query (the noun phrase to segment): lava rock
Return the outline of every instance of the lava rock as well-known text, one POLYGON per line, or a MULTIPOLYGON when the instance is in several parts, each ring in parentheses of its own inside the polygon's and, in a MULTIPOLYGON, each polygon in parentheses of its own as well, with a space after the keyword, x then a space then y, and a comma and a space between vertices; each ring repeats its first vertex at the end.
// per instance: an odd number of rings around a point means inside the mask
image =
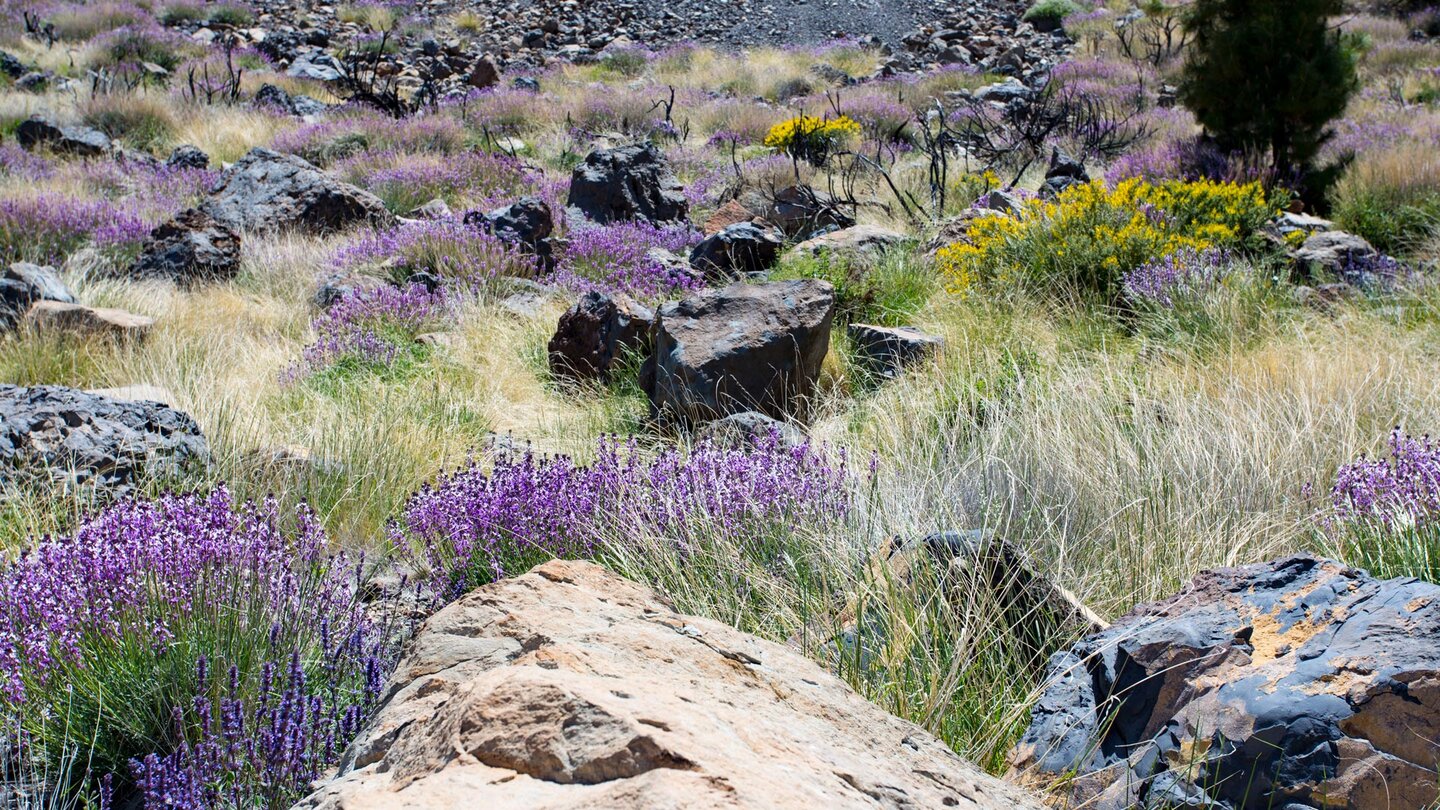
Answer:
POLYGON ((711 281, 727 281, 766 271, 777 262, 784 243, 782 235, 772 229, 760 227, 748 221, 731 225, 706 238, 693 248, 690 255, 690 265, 700 275, 711 281))
POLYGON ((311 118, 324 114, 330 106, 306 94, 291 94, 274 84, 266 83, 255 93, 254 100, 255 105, 268 106, 300 118, 311 118))
POLYGON ((920 362, 934 355, 943 344, 943 339, 911 327, 888 327, 856 323, 848 325, 847 333, 860 364, 872 373, 885 378, 892 378, 899 375, 907 366, 920 362))
POLYGON ((550 237, 554 229, 554 217, 549 205, 539 197, 527 196, 508 206, 488 212, 473 211, 466 214, 463 221, 468 225, 481 228, 504 240, 520 246, 537 257, 539 268, 543 272, 554 268, 553 246, 550 237))
POLYGON ((653 224, 681 222, 688 217, 688 203, 662 152, 653 144, 645 143, 598 150, 590 154, 573 172, 567 205, 598 224, 635 220, 653 224))
POLYGON ((65 303, 76 303, 74 295, 61 279, 57 270, 53 267, 37 265, 25 262, 11 263, 4 274, 4 278, 26 284, 32 288, 35 300, 47 300, 65 303))
POLYGON ((1162 806, 1165 796, 1191 796, 1193 806, 1218 809, 1426 807, 1435 801, 1440 743, 1433 731, 1440 727, 1440 586, 1413 579, 1378 580, 1361 570, 1306 555, 1203 573, 1171 599, 1138 607, 1108 629, 1056 654, 1029 727, 1011 756, 1013 770, 1066 777, 1064 801, 1101 809, 1162 806))
POLYGON ((805 279, 754 285, 739 283, 718 289, 707 289, 680 301, 668 303, 659 310, 654 352, 642 373, 642 383, 657 415, 686 424, 695 424, 751 409, 779 419, 804 412, 829 346, 830 329, 835 306, 833 285, 823 281, 805 279))
POLYGON ((297 56, 286 70, 286 75, 297 78, 310 79, 325 82, 332 82, 340 80, 344 74, 343 65, 334 57, 319 50, 315 50, 297 56))
POLYGON ((154 319, 114 308, 94 308, 75 303, 42 300, 36 302, 28 311, 24 319, 29 328, 39 333, 61 333, 84 338, 106 338, 128 341, 139 341, 148 336, 155 323, 154 319))
POLYGON ((808 185, 795 185, 781 189, 769 200, 764 219, 780 228, 787 237, 794 239, 807 239, 835 230, 853 227, 856 223, 853 217, 845 213, 827 193, 817 191, 808 185))
POLYGON ((0 282, 0 332, 13 331, 20 323, 38 297, 35 288, 26 282, 4 277, 0 282))
POLYGON ((185 144, 176 147, 165 160, 165 167, 175 169, 207 169, 210 164, 210 158, 204 151, 192 145, 185 144))
POLYGON ((201 206, 202 210, 224 225, 240 231, 269 232, 284 229, 294 229, 314 233, 330 233, 353 225, 366 224, 382 227, 393 225, 396 219, 373 194, 335 179, 301 158, 255 147, 223 173, 215 191, 201 206))
POLYGON ((65 488, 92 487, 111 496, 129 494, 141 481, 155 479, 178 480, 209 463, 209 447, 197 424, 189 415, 159 403, 124 401, 59 386, 21 387, 0 383, 0 482, 65 488))
POLYGON ((220 222, 204 210, 192 208, 182 212, 170 221, 154 228, 142 248, 139 256, 127 273, 131 279, 163 279, 186 285, 204 281, 220 281, 232 279, 238 274, 241 261, 241 238, 235 229, 220 222))
POLYGON ((1053 150, 1044 180, 1039 192, 1040 196, 1052 200, 1068 188, 1089 183, 1091 178, 1081 162, 1057 148, 1053 150))
POLYGON ((0 51, 0 73, 13 80, 17 79, 26 74, 29 70, 22 61, 13 55, 4 51, 0 51))
POLYGON ((610 373, 628 355, 648 353, 655 316, 651 310, 623 296, 610 296, 597 291, 591 291, 581 296, 574 305, 561 316, 557 328, 548 345, 549 366, 556 376, 574 379, 608 379, 610 373))
POLYGON ((41 116, 35 116, 24 121, 16 128, 15 137, 20 146, 28 150, 44 147, 57 153, 82 157, 96 157, 110 153, 113 147, 111 140, 102 132, 93 128, 81 126, 60 126, 41 116))

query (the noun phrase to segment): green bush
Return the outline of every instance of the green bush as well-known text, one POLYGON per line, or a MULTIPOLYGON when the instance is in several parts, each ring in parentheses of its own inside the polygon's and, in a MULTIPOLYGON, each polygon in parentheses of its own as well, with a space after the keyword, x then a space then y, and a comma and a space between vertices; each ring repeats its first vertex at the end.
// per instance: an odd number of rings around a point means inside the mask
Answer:
POLYGON ((852 260, 841 254, 831 252, 814 255, 790 253, 772 273, 772 278, 779 280, 810 278, 828 281, 835 286, 837 323, 858 322, 889 326, 908 325, 939 287, 939 281, 934 272, 907 247, 889 249, 872 260, 852 260))
POLYGON ((1361 235, 1386 253, 1404 253, 1412 251, 1429 236, 1440 218, 1440 160, 1435 157, 1433 147, 1423 142, 1414 142, 1364 155, 1351 164, 1335 188, 1333 217, 1342 228, 1361 235))
POLYGON ((1034 24, 1038 23, 1052 27, 1059 27, 1066 16, 1079 12, 1081 8, 1071 0, 1038 0, 1023 14, 1023 20, 1034 24))
POLYGON ((223 5, 214 8, 209 14, 208 22, 213 25, 221 25, 242 26, 249 25, 253 20, 253 14, 247 9, 241 6, 223 5))
POLYGON ((1355 52, 1331 21, 1345 12, 1344 0, 1196 0, 1186 15, 1186 28, 1193 33, 1180 83, 1180 98, 1223 150, 1268 155, 1279 177, 1310 169, 1322 145, 1329 138, 1329 122, 1343 113, 1357 84, 1355 52))

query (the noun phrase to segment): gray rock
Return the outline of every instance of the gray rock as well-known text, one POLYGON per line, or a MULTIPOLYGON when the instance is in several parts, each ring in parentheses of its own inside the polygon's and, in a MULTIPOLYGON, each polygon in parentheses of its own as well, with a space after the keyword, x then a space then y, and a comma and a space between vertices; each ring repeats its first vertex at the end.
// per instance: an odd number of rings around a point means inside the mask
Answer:
POLYGON ((27 73, 28 69, 22 61, 13 55, 4 51, 0 51, 0 73, 8 77, 13 80, 19 78, 27 73))
POLYGON ((334 57, 320 50, 315 50, 298 55, 285 71, 287 76, 329 82, 337 81, 343 77, 344 73, 343 65, 334 57))
POLYGON ((719 289, 710 289, 662 307, 658 314, 655 351, 641 377, 655 412, 666 418, 693 424, 751 410, 779 418, 804 412, 829 346, 829 334, 834 311, 834 289, 828 282, 807 279, 754 285, 739 283, 719 289))
POLYGON ((25 283, 33 288, 35 300, 49 300, 64 303, 75 303, 77 299, 61 279, 57 270, 53 267, 37 265, 25 262, 11 263, 4 274, 4 278, 25 283))
POLYGON ((872 373, 885 378, 893 378, 903 371, 905 367, 922 361, 934 355, 943 344, 943 339, 910 327, 888 327, 855 323, 848 326, 847 333, 860 364, 872 373))
POLYGON ((192 208, 182 212, 170 221, 154 228, 142 248, 140 255, 127 273, 133 279, 163 279, 186 285, 206 281, 222 281, 232 279, 238 274, 241 261, 241 237, 236 230, 220 222, 203 210, 192 208))
POLYGON ((804 431, 795 425, 754 411, 747 411, 729 415, 702 425, 695 431, 695 438, 699 441, 704 441, 723 447, 738 449, 748 449, 757 443, 774 438, 783 446, 789 448, 799 447, 808 443, 809 438, 804 431))
POLYGON ((113 146, 111 140, 102 132, 93 128, 81 126, 60 126, 41 116, 36 116, 23 121, 16 129, 15 136, 17 143, 25 149, 48 148, 57 153, 82 157, 96 157, 110 153, 113 146))
POLYGON ((975 91, 974 96, 977 100, 1005 104, 1029 101, 1034 95, 1033 91, 1020 81, 1014 78, 986 86, 975 91))
POLYGON ((792 239, 808 239, 834 230, 849 228, 855 225, 855 219, 843 211, 831 196, 805 185, 788 186, 776 192, 768 202, 763 219, 774 224, 792 239))
POLYGON ((906 237, 898 232, 874 226, 858 226, 837 230, 805 241, 795 246, 795 252, 813 255, 831 254, 841 256, 852 261, 874 259, 886 250, 904 242, 906 237))
POLYGON ((19 325, 37 298, 36 291, 33 286, 23 281, 3 277, 0 281, 0 333, 12 331, 19 325))
POLYGON ((651 310, 623 296, 612 296, 593 291, 582 295, 576 303, 561 316, 556 330, 548 345, 549 366, 555 375, 575 379, 607 379, 614 368, 628 355, 646 353, 650 347, 655 315, 651 310))
POLYGON ((603 224, 633 220, 657 224, 684 222, 688 215, 688 203, 662 152, 653 144, 645 143, 598 150, 592 153, 573 172, 567 205, 596 223, 603 224))
POLYGON ((548 271, 554 268, 553 244, 550 237, 554 229, 554 216, 547 202, 536 196, 527 196, 507 206, 489 212, 471 211, 463 218, 466 224, 481 228, 509 242, 516 244, 537 257, 539 270, 548 271))
POLYGON ((382 227, 394 225, 395 219, 380 199, 366 191, 335 179, 303 159, 256 147, 227 169, 222 176, 215 191, 201 206, 202 210, 223 224, 240 231, 267 232, 288 229, 317 233, 331 233, 354 225, 367 224, 382 227))
POLYGON ((1351 266, 1371 261, 1380 254, 1367 240, 1357 235, 1342 231, 1330 230, 1314 232, 1293 254, 1295 261, 1310 271, 1321 270, 1333 277, 1341 277, 1351 266))
POLYGON ((59 386, 20 387, 0 384, 0 481, 9 484, 53 486, 61 488, 90 487, 108 495, 125 495, 144 480, 178 480, 209 463, 209 447, 196 422, 186 414, 157 402, 119 400, 59 386))
POLYGON ((767 270, 777 262, 784 243, 783 236, 777 231, 746 222, 731 225, 706 238, 692 249, 689 262, 696 273, 711 281, 729 281, 767 270))
POLYGON ((1083 796, 1085 805, 1103 810, 1159 806, 1163 796, 1204 799, 1209 809, 1426 807, 1435 801, 1440 745, 1434 730, 1440 727, 1440 586, 1413 579, 1379 580, 1360 570, 1305 555, 1272 562, 1204 572, 1173 598, 1138 607, 1105 630, 1052 657, 1048 683, 1032 713, 1032 722, 1012 755, 1013 769, 1066 777, 1063 801, 1083 796))
POLYGON ((266 83, 256 93, 254 98, 255 104, 268 106, 300 118, 311 118, 323 115, 330 106, 306 94, 291 94, 274 84, 266 83))

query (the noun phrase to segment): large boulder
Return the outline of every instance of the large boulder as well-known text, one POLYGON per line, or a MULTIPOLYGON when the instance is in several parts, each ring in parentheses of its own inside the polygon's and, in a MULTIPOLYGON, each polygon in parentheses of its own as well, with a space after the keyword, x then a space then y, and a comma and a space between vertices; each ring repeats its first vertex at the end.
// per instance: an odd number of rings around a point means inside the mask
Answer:
POLYGON ((96 157, 108 154, 112 151, 113 145, 109 137, 99 130, 83 126, 63 126, 41 116, 34 116, 20 123, 15 132, 16 142, 25 149, 47 148, 56 153, 84 157, 96 157))
POLYGON ((742 222, 728 226, 704 239, 692 249, 689 262, 696 273, 712 281, 729 281, 767 270, 777 262, 784 243, 783 235, 776 230, 759 226, 750 222, 742 222))
POLYGON ((192 208, 182 212, 168 222, 154 228, 127 275, 136 279, 163 279, 186 285, 201 281, 222 281, 234 278, 239 271, 241 259, 241 237, 235 229, 220 222, 203 210, 192 208))
POLYGON ((29 483, 61 487, 92 486, 105 493, 126 494, 144 479, 176 479, 209 462, 208 444, 194 420, 184 413, 157 402, 120 400, 59 386, 20 387, 0 383, 0 483, 29 483))
POLYGON ((662 152, 653 144, 645 143, 598 150, 590 154, 573 172, 567 205, 598 224, 635 220, 656 224, 685 221, 688 215, 688 203, 662 152))
POLYGON ((787 647, 750 636, 719 622, 679 614, 655 593, 586 562, 554 560, 518 577, 482 587, 428 619, 389 685, 377 714, 346 752, 337 776, 298 805, 306 810, 381 808, 568 808, 732 810, 871 810, 878 807, 1037 810, 1039 802, 966 762, 925 731, 874 706, 820 667, 787 647))
POLYGON ((548 344, 549 366, 557 376, 579 379, 606 379, 613 368, 628 354, 645 352, 650 346, 654 315, 651 310, 623 296, 612 297, 596 290, 581 296, 577 302, 561 316, 555 333, 548 344))
POLYGON ((808 279, 761 284, 738 283, 719 289, 707 289, 680 301, 666 304, 659 310, 654 352, 641 379, 657 413, 684 423, 698 423, 751 409, 778 418, 802 412, 812 391, 828 348, 834 308, 834 288, 827 282, 808 279))
POLYGON ((1360 570, 1305 555, 1277 561, 1205 572, 1170 600, 1140 606, 1109 628, 1052 657, 1049 682, 1032 714, 1032 723, 1011 757, 1016 771, 1062 778, 1069 805, 1098 808, 1188 807, 1232 810, 1270 808, 1423 808, 1436 802, 1440 745, 1440 586, 1412 579, 1380 581, 1360 570))
POLYGON ((258 232, 293 229, 315 233, 330 233, 359 223, 382 227, 393 225, 396 220, 379 198, 361 189, 335 179, 301 158, 255 147, 223 173, 214 193, 202 204, 201 209, 219 222, 236 230, 258 232))

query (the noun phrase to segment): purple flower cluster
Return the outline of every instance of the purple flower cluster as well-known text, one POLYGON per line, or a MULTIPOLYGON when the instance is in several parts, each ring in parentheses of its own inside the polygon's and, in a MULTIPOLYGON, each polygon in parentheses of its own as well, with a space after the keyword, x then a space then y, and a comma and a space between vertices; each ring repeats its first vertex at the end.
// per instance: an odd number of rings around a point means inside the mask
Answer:
POLYGON ((31 152, 13 143, 2 143, 0 147, 0 174, 18 179, 31 180, 43 179, 54 173, 51 162, 42 156, 31 152))
POLYGON ((534 270, 534 261, 503 240, 456 220, 410 222, 393 229, 367 232, 335 254, 333 262, 338 269, 352 271, 374 268, 389 268, 399 279, 421 271, 431 273, 459 287, 477 289, 497 278, 530 276, 534 270))
POLYGON ((570 232, 568 241, 559 252, 557 269, 551 280, 575 291, 598 290, 609 293, 619 292, 646 298, 652 298, 698 287, 702 280, 689 272, 688 265, 663 261, 653 253, 656 249, 684 254, 699 241, 699 234, 688 226, 653 226, 645 223, 627 222, 610 225, 578 228, 570 232))
POLYGON ((1228 251, 1221 249, 1196 250, 1192 248, 1186 248, 1144 263, 1125 273, 1123 277, 1123 287, 1128 298, 1134 303, 1173 307, 1180 297, 1200 294, 1214 288, 1231 270, 1231 257, 1228 251))
POLYGON ((338 141, 348 140, 361 147, 355 151, 392 149, 415 154, 434 153, 450 154, 461 151, 467 138, 465 128, 453 117, 443 114, 425 114, 398 120, 370 108, 357 105, 349 105, 328 114, 324 120, 300 126, 276 136, 271 147, 278 151, 293 153, 320 164, 328 162, 328 155, 338 141))
POLYGON ((1347 284, 1363 290, 1382 293, 1392 292, 1409 278, 1415 275, 1413 269, 1388 254, 1378 252, 1366 255, 1349 255, 1340 272, 1341 279, 1347 284))
POLYGON ((413 346, 416 336, 446 321, 450 313, 449 303, 443 290, 431 292, 422 284, 414 283, 402 288, 389 285, 349 293, 311 323, 317 339, 302 350, 301 362, 287 371, 285 377, 290 380, 326 369, 348 360, 371 366, 388 366, 394 363, 406 347, 413 346))
POLYGON ((851 508, 849 477, 843 452, 836 460, 807 445, 787 447, 773 434, 738 450, 703 441, 689 450, 667 449, 651 457, 641 453, 633 440, 602 439, 594 463, 582 466, 567 456, 540 457, 530 453, 501 453, 488 471, 476 463, 445 476, 412 496, 393 532, 397 544, 414 546, 444 595, 451 596, 553 556, 590 557, 602 549, 604 543, 640 533, 663 537, 685 551, 702 543, 707 531, 758 545, 775 530, 790 531, 797 522, 841 520, 851 508))
POLYGON ((1399 522, 1421 526, 1433 525, 1440 516, 1440 449, 1429 437, 1413 438, 1397 427, 1389 438, 1389 458, 1371 459, 1363 457, 1338 469, 1330 500, 1340 520, 1374 523, 1388 528, 1399 522))
POLYGON ((92 239, 97 246, 121 250, 134 250, 147 237, 152 225, 129 210, 107 200, 83 200, 58 194, 46 193, 33 196, 14 196, 0 199, 0 262, 29 261, 58 265, 69 255, 92 239))
POLYGON ((230 806, 287 806, 289 801, 255 803, 262 797, 293 800, 349 740, 374 704, 378 682, 395 658, 391 629, 372 623, 357 600, 360 564, 328 553, 328 540, 314 515, 306 508, 283 514, 276 502, 234 504, 224 488, 209 494, 122 501, 85 522, 72 537, 40 540, 0 572, 0 705, 31 727, 50 726, 41 738, 53 745, 91 745, 91 776, 123 775, 128 760, 141 786, 145 807, 217 807, 234 798, 230 806), (174 723, 149 728, 148 707, 163 706, 176 689, 194 697, 170 708, 174 723), (156 673, 194 671, 194 684, 174 684, 156 673), (229 670, 222 684, 207 676, 212 661, 229 670), (123 695, 135 705, 108 706, 111 695, 123 695))

